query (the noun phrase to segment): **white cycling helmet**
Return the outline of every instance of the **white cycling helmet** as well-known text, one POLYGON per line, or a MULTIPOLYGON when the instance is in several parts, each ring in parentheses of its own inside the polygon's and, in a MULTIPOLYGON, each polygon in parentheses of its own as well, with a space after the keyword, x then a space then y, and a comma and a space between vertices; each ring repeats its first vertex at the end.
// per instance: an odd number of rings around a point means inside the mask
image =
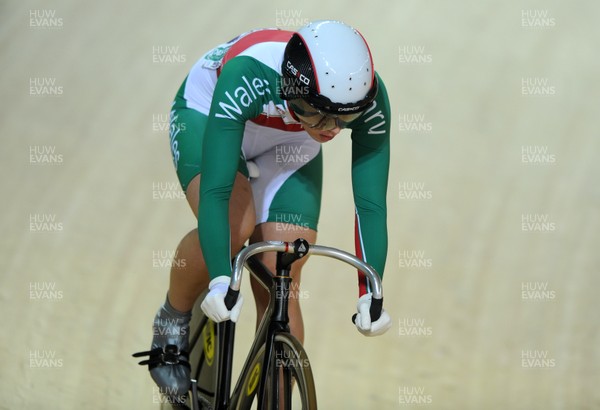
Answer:
POLYGON ((310 22, 291 37, 285 49, 282 67, 282 79, 281 96, 290 102, 296 114, 311 116, 317 115, 338 118, 344 123, 351 121, 370 106, 377 93, 377 82, 369 48, 365 40, 357 30, 339 21, 325 20, 310 22))

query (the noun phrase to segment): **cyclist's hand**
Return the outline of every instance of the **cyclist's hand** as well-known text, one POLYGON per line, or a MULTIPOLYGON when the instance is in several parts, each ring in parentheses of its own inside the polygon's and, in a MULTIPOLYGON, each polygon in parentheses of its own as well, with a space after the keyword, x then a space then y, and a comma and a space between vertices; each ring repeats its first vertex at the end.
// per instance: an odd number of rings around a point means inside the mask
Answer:
POLYGON ((388 313, 383 308, 381 314, 381 315, 377 321, 371 323, 370 309, 372 297, 372 293, 367 293, 359 298, 357 305, 357 314, 355 320, 355 324, 359 332, 366 336, 377 336, 386 332, 391 326, 391 319, 388 313))
POLYGON ((215 322, 217 323, 225 321, 230 319, 232 322, 236 322, 239 316, 243 302, 243 298, 241 294, 239 294, 236 303, 230 311, 226 308, 224 300, 226 294, 230 283, 230 278, 227 276, 218 276, 209 282, 209 291, 206 296, 201 305, 201 308, 205 315, 215 322))

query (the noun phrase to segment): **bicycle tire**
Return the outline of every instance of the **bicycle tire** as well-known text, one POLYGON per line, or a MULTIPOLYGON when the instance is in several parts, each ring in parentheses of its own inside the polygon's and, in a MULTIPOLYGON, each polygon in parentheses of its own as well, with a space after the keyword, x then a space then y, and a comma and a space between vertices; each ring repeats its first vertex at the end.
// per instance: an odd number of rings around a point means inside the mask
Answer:
MULTIPOLYGON (((273 366, 288 369, 290 373, 292 388, 297 390, 297 394, 293 395, 300 401, 302 410, 317 410, 316 390, 309 359, 302 345, 295 337, 288 333, 277 333, 275 337, 275 344, 268 374, 274 374, 273 366)), ((265 346, 263 345, 251 362, 250 369, 242 383, 242 391, 235 405, 235 410, 246 410, 251 409, 253 403, 257 397, 261 371, 264 361, 265 346)), ((271 394, 273 387, 272 379, 267 381, 266 409, 273 409, 279 408, 271 401, 271 394)), ((283 406, 287 410, 287 405, 283 406)))

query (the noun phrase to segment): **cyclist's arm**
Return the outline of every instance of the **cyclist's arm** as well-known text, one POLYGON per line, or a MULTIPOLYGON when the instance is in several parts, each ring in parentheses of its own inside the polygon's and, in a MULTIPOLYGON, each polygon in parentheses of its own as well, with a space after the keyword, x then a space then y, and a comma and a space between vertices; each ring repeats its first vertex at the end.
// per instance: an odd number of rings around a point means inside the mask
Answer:
POLYGON ((231 262, 229 210, 229 202, 238 167, 245 122, 259 115, 261 104, 258 98, 253 98, 244 79, 252 81, 256 76, 254 71, 256 67, 255 60, 249 57, 236 57, 228 62, 221 71, 214 93, 204 138, 198 219, 198 231, 203 254, 211 279, 224 275, 231 276, 231 262))
MULTIPOLYGON (((383 276, 387 253, 387 214, 386 199, 390 152, 390 106, 386 90, 382 80, 378 77, 379 83, 379 91, 375 101, 375 106, 355 121, 359 124, 351 124, 352 132, 352 181, 355 207, 356 211, 355 224, 355 243, 357 255, 375 268, 383 276)), ((367 282, 363 274, 359 272, 359 292, 361 296, 369 291, 367 282)))

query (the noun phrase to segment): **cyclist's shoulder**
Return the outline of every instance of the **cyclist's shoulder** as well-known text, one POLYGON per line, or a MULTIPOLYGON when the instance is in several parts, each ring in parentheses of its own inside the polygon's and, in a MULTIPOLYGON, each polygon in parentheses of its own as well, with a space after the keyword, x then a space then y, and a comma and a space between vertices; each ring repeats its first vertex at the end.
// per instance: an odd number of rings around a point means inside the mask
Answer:
POLYGON ((241 78, 245 76, 253 78, 256 77, 264 78, 268 80, 272 80, 274 84, 280 74, 276 68, 276 65, 271 63, 269 60, 264 58, 266 56, 261 56, 262 58, 258 56, 245 54, 240 54, 223 64, 218 73, 217 81, 228 83, 230 83, 237 78, 241 78))
POLYGON ((371 106, 357 119, 351 123, 349 127, 353 132, 352 136, 355 141, 363 138, 367 139, 372 138, 373 134, 388 138, 390 133, 391 113, 390 103, 385 84, 378 72, 376 70, 375 74, 378 84, 378 90, 377 95, 371 106))
POLYGON ((281 74, 281 64, 285 47, 293 32, 277 29, 261 29, 249 32, 233 40, 222 61, 223 68, 233 61, 237 63, 238 68, 242 68, 246 65, 253 69, 271 70, 276 74, 281 74))

